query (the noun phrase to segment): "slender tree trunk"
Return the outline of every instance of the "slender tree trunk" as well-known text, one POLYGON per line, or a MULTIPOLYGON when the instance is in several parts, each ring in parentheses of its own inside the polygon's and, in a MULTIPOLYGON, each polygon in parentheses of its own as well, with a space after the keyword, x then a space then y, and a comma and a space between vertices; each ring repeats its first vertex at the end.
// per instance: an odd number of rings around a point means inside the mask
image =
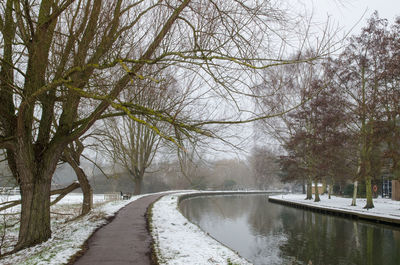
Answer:
POLYGON ((366 192, 366 205, 363 207, 367 209, 374 208, 374 206, 372 196, 371 174, 371 152, 372 146, 371 148, 370 144, 364 148, 365 166, 365 173, 364 178, 365 176, 366 192))
POLYGON ((354 181, 353 194, 351 206, 356 206, 357 191, 358 187, 358 181, 356 180, 354 181))
POLYGON ((372 196, 371 174, 371 146, 367 146, 363 148, 362 152, 364 160, 364 176, 366 188, 366 200, 367 200, 366 204, 363 208, 369 209, 374 207, 372 196))
POLYGON ((76 169, 74 168, 76 174, 81 187, 81 188, 83 195, 83 199, 81 215, 85 215, 89 213, 93 207, 93 191, 86 175, 82 168, 78 166, 76 169))
POLYGON ((334 182, 332 176, 331 179, 328 190, 328 199, 331 199, 331 195, 333 190, 333 186, 334 182))
POLYGON ((363 207, 366 209, 374 208, 374 206, 372 198, 372 192, 371 177, 372 176, 368 175, 366 177, 366 200, 367 198, 366 205, 363 207))
POLYGON ((47 176, 34 177, 34 181, 30 183, 23 181, 20 187, 23 195, 21 199, 21 207, 20 228, 18 242, 14 249, 16 251, 45 241, 51 237, 50 218, 50 196, 51 178, 47 176))
POLYGON ((66 149, 65 148, 63 158, 73 169, 76 175, 80 185, 83 195, 83 199, 82 206, 81 215, 86 215, 92 210, 93 206, 93 191, 91 186, 88 180, 88 178, 84 171, 80 166, 80 158, 83 152, 85 147, 80 139, 78 139, 68 146, 70 147, 66 149))
POLYGON ((314 186, 315 188, 315 198, 314 202, 319 202, 320 200, 318 186, 318 181, 316 178, 314 186))
POLYGON ((308 178, 307 181, 307 189, 306 200, 311 200, 312 198, 312 182, 311 178, 308 178))
POLYGON ((361 175, 365 181, 366 189, 366 196, 367 202, 364 208, 368 209, 374 207, 372 199, 371 180, 371 162, 372 142, 371 144, 373 133, 373 119, 367 119, 367 107, 366 88, 365 69, 363 66, 361 75, 362 79, 362 100, 361 105, 362 109, 361 122, 361 131, 360 129, 361 137, 361 144, 362 142, 360 157, 361 163, 360 172, 362 173, 361 175))

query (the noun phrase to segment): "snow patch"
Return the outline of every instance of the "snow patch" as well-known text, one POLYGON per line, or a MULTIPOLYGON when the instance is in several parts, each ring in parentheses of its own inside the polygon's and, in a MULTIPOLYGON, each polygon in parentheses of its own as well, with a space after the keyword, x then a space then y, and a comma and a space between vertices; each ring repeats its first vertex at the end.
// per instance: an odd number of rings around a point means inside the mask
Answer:
POLYGON ((246 265, 251 264, 232 250, 226 247, 211 237, 197 226, 192 223, 185 217, 181 214, 178 208, 178 200, 181 195, 188 194, 192 192, 186 192, 164 196, 155 203, 152 210, 152 229, 151 233, 155 243, 156 254, 160 264, 176 265, 199 264, 241 264, 246 265))
POLYGON ((327 209, 333 209, 340 210, 353 213, 361 213, 364 215, 368 215, 372 217, 383 217, 400 220, 400 201, 396 201, 389 199, 383 198, 379 198, 373 199, 374 208, 368 210, 363 208, 366 204, 366 198, 359 198, 355 201, 357 206, 351 206, 352 198, 347 198, 332 196, 329 200, 327 195, 320 195, 321 202, 315 202, 312 200, 305 200, 305 194, 286 194, 284 195, 268 196, 271 198, 278 200, 286 201, 327 209))
MULTIPOLYGON (((31 264, 40 265, 53 265, 66 264, 71 257, 81 250, 84 243, 92 234, 97 228, 107 223, 107 218, 114 216, 116 212, 131 202, 149 194, 134 196, 129 200, 121 200, 104 203, 94 209, 86 216, 71 221, 65 222, 65 220, 58 221, 52 219, 52 237, 47 241, 33 247, 22 250, 12 255, 6 257, 0 260, 0 264, 7 265, 16 265, 14 264, 25 265, 31 264)), ((67 196, 62 204, 66 205, 80 203, 82 196, 72 194, 67 196)), ((95 201, 100 202, 104 196, 101 195, 93 197, 95 201)), ((16 230, 12 232, 17 236, 19 232, 16 230)))

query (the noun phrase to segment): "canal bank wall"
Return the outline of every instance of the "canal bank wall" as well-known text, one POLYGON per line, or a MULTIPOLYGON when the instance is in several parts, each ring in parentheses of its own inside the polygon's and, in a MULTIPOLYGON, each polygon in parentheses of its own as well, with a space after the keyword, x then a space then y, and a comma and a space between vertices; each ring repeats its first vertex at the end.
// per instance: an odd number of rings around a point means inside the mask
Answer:
POLYGON ((178 207, 180 203, 180 202, 186 199, 197 197, 206 196, 216 196, 237 195, 254 195, 258 194, 271 195, 283 194, 282 193, 281 191, 276 191, 273 190, 269 191, 196 191, 182 195, 179 195, 178 200, 178 207))
MULTIPOLYGON (((271 196, 267 199, 272 203, 276 203, 296 208, 313 211, 315 212, 327 214, 353 219, 365 220, 366 221, 397 226, 400 226, 400 218, 392 218, 387 216, 385 216, 375 213, 361 212, 344 208, 339 208, 340 206, 338 204, 338 208, 322 205, 315 205, 318 203, 311 204, 308 202, 303 202, 299 201, 289 200, 285 198, 280 198, 277 196, 271 196)), ((400 208, 397 209, 399 217, 400 217, 400 208)))

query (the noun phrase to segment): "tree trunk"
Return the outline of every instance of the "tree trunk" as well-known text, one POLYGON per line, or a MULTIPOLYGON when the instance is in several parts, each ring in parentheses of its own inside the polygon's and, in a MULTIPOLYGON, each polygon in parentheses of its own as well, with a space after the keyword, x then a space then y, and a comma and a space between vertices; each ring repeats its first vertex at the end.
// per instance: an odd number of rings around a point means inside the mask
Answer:
POLYGON ((306 194, 306 186, 305 188, 306 184, 305 186, 305 181, 303 178, 302 189, 302 194, 306 194))
POLYGON ((139 176, 134 178, 134 195, 140 195, 142 191, 143 181, 143 176, 139 176))
POLYGON ((308 178, 307 181, 307 189, 306 200, 311 200, 312 198, 312 182, 310 178, 308 178))
MULTIPOLYGON (((21 199, 21 204, 20 225, 18 241, 14 248, 13 252, 38 244, 47 240, 51 237, 50 214, 50 207, 51 183, 52 177, 56 169, 57 163, 65 146, 61 144, 45 150, 39 148, 39 146, 33 146, 22 137, 18 139, 15 151, 15 162, 20 181, 21 199)), ((24 127, 22 124, 20 130, 24 127)))
POLYGON ((46 241, 51 237, 50 218, 50 196, 51 178, 44 176, 32 178, 37 181, 30 183, 26 183, 23 181, 20 187, 23 195, 21 199, 22 202, 21 207, 20 228, 18 242, 13 251, 17 251, 30 246, 46 241))
POLYGON ((356 180, 354 181, 353 196, 351 206, 356 206, 357 191, 358 185, 358 181, 356 180))
POLYGON ((83 195, 83 199, 81 215, 85 215, 89 213, 93 207, 93 191, 86 175, 82 168, 78 167, 77 167, 75 171, 82 190, 83 195))
POLYGON ((366 205, 364 207, 365 209, 369 209, 374 208, 374 206, 372 198, 372 189, 371 180, 371 176, 367 175, 366 180, 366 200, 367 198, 366 205))
POLYGON ((331 195, 333 190, 333 186, 334 182, 332 176, 331 179, 328 190, 328 199, 331 199, 331 195))
POLYGON ((81 168, 75 163, 73 159, 72 159, 68 161, 68 162, 74 170, 80 184, 81 189, 83 194, 83 199, 81 215, 84 215, 90 212, 93 207, 93 192, 87 177, 85 173, 82 168, 81 168))
POLYGON ((79 166, 80 164, 79 159, 80 155, 83 150, 83 145, 79 142, 77 141, 82 147, 79 151, 72 149, 67 152, 64 152, 64 154, 63 158, 73 169, 75 173, 80 184, 81 189, 83 194, 83 201, 82 206, 81 215, 85 215, 89 213, 93 207, 93 192, 91 186, 85 173, 83 169, 79 166))
POLYGON ((315 180, 315 185, 314 183, 315 191, 315 198, 314 202, 319 202, 320 200, 318 186, 318 180, 315 180))

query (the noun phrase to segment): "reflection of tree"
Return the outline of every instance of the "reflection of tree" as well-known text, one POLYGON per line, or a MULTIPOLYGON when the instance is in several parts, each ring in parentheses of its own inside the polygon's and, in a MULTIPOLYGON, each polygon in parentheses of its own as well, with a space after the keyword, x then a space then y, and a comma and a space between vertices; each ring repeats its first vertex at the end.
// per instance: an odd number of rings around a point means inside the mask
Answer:
POLYGON ((391 227, 389 229, 384 226, 363 223, 341 218, 314 213, 309 211, 304 211, 285 207, 281 215, 283 227, 287 234, 287 240, 285 244, 281 246, 282 253, 296 258, 300 264, 306 264, 311 260, 313 265, 319 264, 323 265, 336 264, 368 264, 397 264, 400 259, 400 239, 395 240, 395 235, 400 236, 400 231, 391 227))
POLYGON ((252 252, 252 256, 255 264, 264 264, 266 259, 271 264, 282 264, 282 255, 280 252, 279 246, 283 244, 286 240, 285 234, 282 228, 282 222, 279 217, 282 209, 281 205, 269 204, 268 201, 268 197, 260 195, 262 196, 252 196, 252 204, 249 210, 249 214, 248 223, 256 242, 253 247, 252 252))
MULTIPOLYGON (((207 231, 208 226, 212 228, 223 227, 227 223, 236 221, 244 226, 242 230, 247 230, 250 234, 247 239, 251 238, 252 242, 247 247, 250 253, 251 261, 255 264, 265 264, 267 260, 269 264, 308 264, 310 260, 313 265, 327 265, 374 264, 397 265, 400 259, 400 229, 387 226, 361 222, 357 222, 352 220, 305 211, 267 202, 266 196, 226 196, 194 198, 182 203, 181 208, 185 215, 207 231)), ((237 231, 229 231, 225 233, 237 233, 237 231)))
POLYGON ((208 197, 197 197, 186 200, 181 203, 180 207, 185 216, 199 224, 202 223, 214 222, 220 219, 222 220, 226 219, 235 220, 245 215, 241 209, 247 209, 247 201, 242 199, 238 196, 210 196, 208 197), (222 217, 220 218, 214 218, 216 217, 222 217))
POLYGON ((373 229, 370 227, 368 227, 367 230, 367 249, 366 253, 367 263, 369 265, 373 265, 372 260, 373 262, 373 229))

